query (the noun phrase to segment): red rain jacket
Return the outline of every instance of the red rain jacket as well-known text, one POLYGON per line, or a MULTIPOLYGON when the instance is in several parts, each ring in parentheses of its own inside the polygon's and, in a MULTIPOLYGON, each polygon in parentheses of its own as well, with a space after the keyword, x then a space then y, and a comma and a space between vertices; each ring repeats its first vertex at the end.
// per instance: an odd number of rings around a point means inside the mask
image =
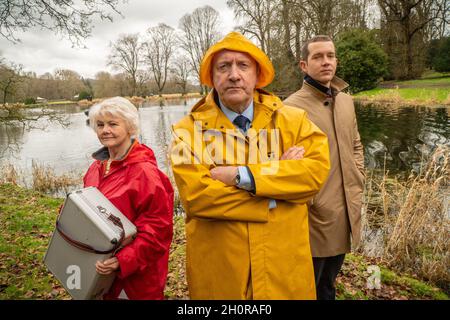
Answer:
POLYGON ((163 299, 165 283, 167 279, 169 251, 173 233, 173 189, 167 176, 158 169, 153 151, 146 146, 135 141, 126 156, 122 160, 112 161, 109 172, 105 174, 106 159, 109 157, 107 148, 103 148, 92 155, 96 160, 89 168, 84 178, 84 187, 95 186, 137 227, 137 235, 135 239, 116 254, 120 267, 115 280, 110 290, 103 298, 108 299, 116 299, 123 288, 129 299, 163 299))

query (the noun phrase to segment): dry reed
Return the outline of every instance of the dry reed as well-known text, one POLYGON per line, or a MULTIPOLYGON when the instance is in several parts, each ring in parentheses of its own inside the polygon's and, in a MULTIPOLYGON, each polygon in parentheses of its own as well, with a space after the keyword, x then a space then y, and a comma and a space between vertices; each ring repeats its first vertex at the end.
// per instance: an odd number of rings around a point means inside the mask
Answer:
POLYGON ((61 175, 56 175, 54 169, 49 166, 41 165, 33 160, 32 165, 32 171, 33 189, 41 192, 54 194, 64 192, 64 195, 68 193, 72 187, 78 186, 82 183, 82 179, 81 175, 72 172, 61 175))
POLYGON ((370 177, 366 185, 366 195, 363 219, 363 232, 366 236, 362 242, 362 246, 366 246, 374 239, 369 239, 370 230, 379 230, 383 236, 382 241, 382 248, 378 248, 383 260, 391 267, 398 270, 413 273, 424 279, 438 284, 448 288, 450 281, 449 267, 450 263, 450 221, 448 203, 450 196, 448 184, 449 178, 449 147, 439 146, 434 152, 428 161, 424 161, 421 171, 417 174, 412 174, 404 180, 400 180, 396 177, 389 177, 389 173, 385 171, 381 178, 370 177))
POLYGON ((17 185, 19 184, 19 173, 15 166, 10 163, 5 163, 0 166, 0 183, 9 183, 17 185))

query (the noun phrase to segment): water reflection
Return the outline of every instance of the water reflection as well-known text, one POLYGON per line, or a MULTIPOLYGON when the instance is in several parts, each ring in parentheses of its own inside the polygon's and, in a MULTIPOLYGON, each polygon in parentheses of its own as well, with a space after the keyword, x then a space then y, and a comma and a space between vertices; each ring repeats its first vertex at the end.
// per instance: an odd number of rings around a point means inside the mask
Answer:
MULTIPOLYGON (((68 115, 70 122, 69 126, 64 128, 55 123, 47 122, 44 130, 33 129, 27 130, 19 130, 15 127, 6 127, 0 128, 0 150, 4 150, 0 162, 11 162, 23 175, 24 183, 29 184, 31 180, 32 164, 33 159, 39 164, 52 167, 57 175, 70 172, 84 174, 92 161, 91 154, 98 149, 101 145, 92 129, 85 124, 87 118, 82 109, 78 110, 75 106, 65 106, 64 111, 68 115)), ((139 108, 142 129, 141 140, 153 149, 159 165, 162 170, 167 170, 167 163, 166 150, 171 140, 170 125, 181 119, 198 99, 187 100, 187 106, 181 105, 166 106, 162 110, 158 107, 146 106, 139 108)))
POLYGON ((438 145, 450 145, 449 108, 434 108, 405 106, 401 107, 368 105, 364 106, 356 104, 356 108, 358 124, 363 145, 365 146, 365 164, 368 169, 382 169, 386 164, 386 169, 393 171, 419 170, 422 159, 429 155, 438 145))
POLYGON ((196 102, 200 98, 174 98, 169 100, 165 99, 160 99, 150 100, 143 103, 142 107, 148 107, 157 106, 161 107, 170 106, 186 106, 191 105, 196 102))
POLYGON ((12 124, 8 125, 2 124, 0 126, 0 157, 3 158, 9 155, 18 155, 20 151, 24 136, 25 132, 25 127, 22 125, 12 124))

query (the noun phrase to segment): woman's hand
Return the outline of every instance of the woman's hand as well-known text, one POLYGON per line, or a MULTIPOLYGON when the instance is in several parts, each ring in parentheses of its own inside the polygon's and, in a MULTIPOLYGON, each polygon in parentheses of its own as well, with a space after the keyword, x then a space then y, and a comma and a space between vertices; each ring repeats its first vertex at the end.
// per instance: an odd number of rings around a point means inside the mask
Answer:
POLYGON ((116 257, 112 257, 102 262, 101 261, 97 261, 96 266, 96 272, 102 275, 108 275, 118 270, 119 268, 119 262, 117 258, 116 257))

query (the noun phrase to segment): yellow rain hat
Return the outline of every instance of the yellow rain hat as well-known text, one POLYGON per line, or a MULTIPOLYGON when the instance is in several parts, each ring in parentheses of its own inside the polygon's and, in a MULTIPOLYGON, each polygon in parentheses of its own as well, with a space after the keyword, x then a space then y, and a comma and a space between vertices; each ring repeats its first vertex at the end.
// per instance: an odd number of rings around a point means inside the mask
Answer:
POLYGON ((272 63, 266 54, 254 44, 238 32, 230 32, 228 35, 208 49, 203 58, 200 67, 200 77, 201 83, 213 88, 213 83, 211 75, 212 64, 214 55, 220 51, 224 50, 228 50, 242 52, 249 54, 259 65, 260 71, 257 83, 255 88, 261 88, 266 86, 271 83, 274 77, 275 73, 272 63))

